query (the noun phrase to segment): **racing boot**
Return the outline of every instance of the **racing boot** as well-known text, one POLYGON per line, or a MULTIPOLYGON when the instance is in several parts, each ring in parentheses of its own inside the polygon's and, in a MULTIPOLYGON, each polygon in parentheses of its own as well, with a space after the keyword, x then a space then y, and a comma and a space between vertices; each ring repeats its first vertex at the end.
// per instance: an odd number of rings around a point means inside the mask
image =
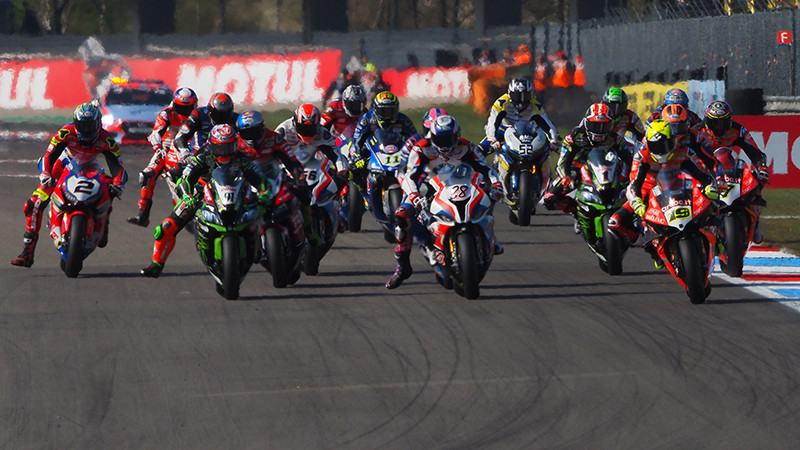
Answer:
POLYGON ((105 227, 103 233, 103 235, 97 245, 99 248, 103 248, 107 245, 110 225, 110 215, 113 207, 109 207, 106 219, 105 227))
POLYGON ((397 262, 397 266, 395 271, 391 278, 387 281, 386 286, 387 289, 394 289, 400 286, 404 280, 408 279, 413 274, 413 270, 410 264, 410 248, 409 250, 399 251, 395 251, 395 258, 397 262))
POLYGON ((754 244, 762 244, 763 240, 763 234, 760 225, 760 220, 758 220, 755 226, 755 228, 753 232, 753 237, 752 239, 754 244))
POLYGON ((30 232, 25 232, 23 239, 23 249, 21 254, 15 259, 11 261, 11 264, 15 266, 26 267, 32 267, 34 260, 34 253, 38 238, 37 234, 30 232))
POLYGON ((150 212, 152 205, 152 199, 139 199, 139 205, 138 215, 127 219, 128 222, 135 225, 143 227, 147 227, 149 224, 149 218, 150 212))
POLYGON ((645 245, 644 250, 650 255, 654 262, 654 265, 657 270, 661 270, 665 268, 664 263, 661 259, 656 250, 652 245, 645 245))
POLYGON ((307 240, 311 246, 317 247, 322 245, 322 239, 320 235, 313 229, 311 215, 311 210, 310 206, 305 205, 300 208, 303 210, 304 230, 305 235, 307 240))
POLYGON ((140 274, 145 277, 154 278, 158 278, 163 270, 164 264, 153 261, 150 265, 144 268, 140 269, 140 274))

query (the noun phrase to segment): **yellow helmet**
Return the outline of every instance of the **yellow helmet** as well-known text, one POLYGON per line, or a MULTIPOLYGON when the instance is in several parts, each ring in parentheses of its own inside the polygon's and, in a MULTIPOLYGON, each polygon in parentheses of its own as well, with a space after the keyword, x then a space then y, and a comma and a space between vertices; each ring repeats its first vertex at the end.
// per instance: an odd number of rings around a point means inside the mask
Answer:
POLYGON ((666 163, 672 156, 676 146, 677 138, 673 136, 670 127, 669 122, 663 119, 659 119, 652 122, 649 127, 646 134, 647 147, 653 160, 661 164, 666 163))

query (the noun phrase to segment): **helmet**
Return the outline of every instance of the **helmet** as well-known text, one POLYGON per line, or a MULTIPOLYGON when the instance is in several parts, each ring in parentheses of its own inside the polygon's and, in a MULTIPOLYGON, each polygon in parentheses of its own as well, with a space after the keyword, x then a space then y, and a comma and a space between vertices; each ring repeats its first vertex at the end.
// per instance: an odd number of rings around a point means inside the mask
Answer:
POLYGON ((342 104, 345 111, 350 117, 358 117, 363 113, 366 102, 366 95, 364 89, 359 84, 354 84, 346 87, 342 94, 342 104))
POLYGON ((512 103, 518 110, 522 110, 529 105, 533 97, 533 84, 526 78, 515 78, 508 84, 508 94, 512 103))
POLYGON ((306 144, 310 143, 316 136, 318 132, 318 128, 320 121, 320 113, 317 107, 311 104, 301 104, 296 110, 293 116, 293 123, 298 137, 306 144))
POLYGON ((209 145, 211 153, 215 156, 218 163, 225 164, 230 162, 236 150, 236 132, 232 126, 228 124, 220 124, 213 127, 210 133, 209 145))
POLYGON ((592 143, 602 143, 612 130, 613 126, 611 112, 608 106, 604 103, 596 103, 591 105, 584 115, 584 126, 592 143))
POLYGON ((677 138, 671 132, 669 123, 663 119, 658 119, 651 123, 646 135, 647 147, 653 160, 660 164, 664 164, 671 158, 675 148, 677 138))
POLYGON ((392 124, 397 120, 399 112, 399 100, 391 91, 382 91, 375 96, 374 103, 375 116, 377 117, 379 125, 383 128, 392 124))
POLYGON ((180 116, 186 117, 189 116, 196 106, 198 99, 196 93, 191 88, 185 87, 180 87, 175 92, 173 96, 172 109, 180 116))
POLYGON ((662 110, 661 117, 668 122, 673 136, 679 136, 685 134, 689 128, 688 116, 685 108, 678 104, 671 104, 665 106, 662 110))
POLYGON ((731 128, 733 122, 731 106, 723 101, 714 101, 707 107, 706 114, 704 121, 706 127, 710 129, 715 136, 720 137, 729 129, 731 128))
POLYGON ((232 118, 234 106, 232 98, 226 93, 222 92, 214 93, 208 103, 208 110, 210 118, 214 124, 221 124, 226 123, 232 118))
POLYGON ((76 108, 73 114, 73 123, 77 133, 80 143, 86 145, 93 143, 98 137, 101 126, 101 112, 95 102, 88 102, 80 105, 76 108))
POLYGON ((626 93, 621 88, 613 87, 610 88, 604 93, 602 101, 609 107, 613 116, 617 117, 626 112, 628 108, 628 98, 626 93))
POLYGON ((674 88, 666 92, 664 99, 664 105, 679 104, 685 108, 688 108, 689 99, 688 98, 687 93, 680 89, 674 88))
POLYGON ((242 112, 237 119, 236 125, 240 138, 248 145, 254 148, 259 144, 264 134, 266 128, 261 113, 253 110, 242 112))
POLYGON ((430 129, 430 135, 429 140, 436 151, 443 157, 448 158, 456 148, 460 137, 460 127, 457 121, 450 115, 438 116, 434 121, 430 129))
POLYGON ((439 117, 448 114, 444 109, 440 108, 432 108, 426 112, 422 120, 422 124, 424 132, 423 134, 427 134, 431 127, 434 121, 439 117))

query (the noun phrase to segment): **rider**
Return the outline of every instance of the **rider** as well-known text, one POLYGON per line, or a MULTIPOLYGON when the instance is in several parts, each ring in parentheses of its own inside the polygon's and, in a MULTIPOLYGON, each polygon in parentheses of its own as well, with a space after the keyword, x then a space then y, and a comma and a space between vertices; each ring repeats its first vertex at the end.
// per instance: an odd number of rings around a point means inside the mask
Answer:
POLYGON ((628 99, 627 95, 623 89, 616 87, 612 87, 605 92, 602 101, 610 108, 613 119, 613 131, 632 143, 640 141, 644 138, 645 134, 642 123, 638 115, 633 111, 628 108, 628 99), (629 138, 628 133, 634 135, 629 138))
POLYGON ((580 176, 580 168, 585 162, 587 155, 596 147, 606 146, 615 151, 622 161, 630 168, 632 155, 632 150, 627 141, 618 134, 613 132, 613 118, 610 108, 604 103, 595 103, 588 108, 580 124, 575 128, 564 138, 556 168, 556 172, 559 178, 551 183, 543 198, 543 205, 549 210, 559 209, 565 213, 572 214, 575 219, 575 232, 580 233, 577 221, 577 202, 566 195, 576 188, 576 183, 580 176))
POLYGON ((362 115, 367 112, 366 105, 366 94, 362 86, 358 84, 351 84, 345 88, 340 99, 330 103, 321 115, 320 124, 336 136, 343 136, 348 139, 352 137, 358 122, 362 115))
MULTIPOLYGON (((642 218, 646 214, 648 194, 656 183, 655 175, 662 170, 683 170, 703 185, 703 194, 710 200, 715 201, 719 199, 719 195, 714 178, 708 172, 693 150, 679 142, 677 136, 673 135, 669 123, 663 119, 654 120, 648 129, 645 142, 636 153, 633 159, 630 175, 630 183, 626 191, 628 201, 612 215, 609 221, 609 227, 631 242, 637 240, 639 232, 633 223, 633 213, 642 218)), ((651 255, 658 269, 663 268, 663 263, 651 245, 646 245, 645 250, 651 255)))
POLYGON ((146 277, 158 278, 163 270, 164 265, 176 242, 176 236, 194 217, 197 210, 201 205, 203 193, 200 180, 209 177, 215 168, 231 164, 241 167, 243 173, 248 182, 259 192, 259 202, 274 194, 267 191, 269 185, 263 172, 245 155, 237 151, 237 134, 232 125, 222 124, 213 126, 208 140, 197 152, 189 157, 189 161, 179 182, 178 191, 182 193, 182 200, 177 203, 169 216, 155 228, 154 236, 155 240, 151 265, 140 270, 140 274, 146 277))
POLYGON ((361 117, 359 121, 353 136, 355 154, 350 156, 355 159, 355 169, 365 168, 369 158, 364 145, 377 128, 398 133, 405 139, 417 133, 416 128, 410 118, 404 114, 399 112, 399 99, 391 91, 382 91, 375 96, 373 108, 361 117))
POLYGON ((480 144, 486 154, 499 150, 504 140, 504 129, 520 121, 534 121, 548 136, 552 145, 558 141, 558 131, 544 110, 542 105, 535 97, 533 91, 533 84, 526 78, 515 78, 508 85, 507 93, 499 97, 492 106, 485 129, 486 136, 480 144))
POLYGON ((207 106, 194 109, 186 120, 180 127, 174 138, 173 145, 180 153, 182 160, 187 160, 191 153, 196 152, 207 140, 211 130, 214 126, 224 124, 235 125, 238 114, 234 112, 234 104, 230 95, 224 92, 216 92, 210 99, 207 106), (192 149, 188 148, 192 140, 192 149))
POLYGON ((687 115, 690 127, 697 125, 703 121, 698 115, 689 109, 689 101, 688 96, 685 91, 677 88, 673 88, 665 92, 663 104, 656 108, 647 119, 645 123, 645 129, 648 128, 653 121, 661 118, 662 111, 667 105, 678 104, 685 108, 687 115))
POLYGON ((288 145, 281 134, 267 128, 260 113, 252 110, 241 113, 237 119, 238 139, 238 151, 249 157, 265 174, 269 174, 268 165, 281 164, 291 174, 293 182, 289 183, 289 188, 301 204, 307 238, 312 245, 316 246, 321 244, 321 238, 310 226, 311 221, 310 208, 310 193, 306 183, 298 183, 303 173, 303 165, 289 153, 288 145))
MULTIPOLYGON (((410 256, 412 240, 411 220, 423 211, 427 211, 428 199, 419 193, 418 185, 422 176, 435 174, 441 166, 452 161, 460 162, 470 165, 490 183, 488 190, 494 203, 503 197, 503 189, 501 181, 495 170, 486 163, 480 147, 461 137, 459 124, 452 116, 444 115, 435 119, 427 136, 419 141, 414 146, 409 156, 405 177, 402 183, 404 198, 396 213, 395 235, 397 243, 394 253, 397 264, 396 270, 386 284, 387 289, 395 289, 412 274, 413 270, 410 263, 410 256)), ((500 254, 504 251, 497 242, 495 254, 500 254)))
MULTIPOLYGON (((704 121, 690 130, 696 137, 693 148, 712 173, 716 173, 715 168, 717 163, 713 153, 719 147, 737 147, 744 151, 755 169, 755 173, 760 185, 753 203, 766 207, 766 203, 761 196, 761 188, 768 183, 770 177, 766 155, 759 150, 748 130, 739 123, 734 121, 731 107, 725 101, 714 101, 707 108, 704 121)), ((753 243, 762 243, 763 237, 759 220, 756 224, 753 239, 753 243)))
MULTIPOLYGON (((112 135, 101 127, 101 114, 98 102, 92 101, 80 105, 74 110, 72 123, 64 125, 52 138, 44 156, 40 160, 39 186, 25 204, 23 210, 26 217, 26 231, 23 238, 23 251, 17 258, 11 261, 12 266, 31 267, 34 261, 34 253, 38 238, 43 213, 60 178, 64 168, 65 160, 74 157, 82 159, 103 154, 113 179, 108 187, 111 197, 120 197, 127 181, 127 174, 123 167, 120 157, 120 149, 112 135)), ((97 247, 105 247, 108 240, 108 218, 106 224, 97 247)), ((111 206, 107 212, 110 217, 111 206)))
MULTIPOLYGON (((152 131, 148 138, 149 143, 153 146, 154 154, 149 163, 139 174, 139 182, 141 186, 141 197, 138 202, 138 215, 128 219, 129 223, 144 227, 149 226, 149 216, 152 205, 152 200, 157 178, 164 171, 166 163, 166 154, 171 151, 177 151, 173 145, 173 138, 183 123, 195 108, 198 100, 194 91, 187 87, 181 87, 175 91, 172 102, 158 114, 152 131)), ((176 181, 179 175, 173 177, 176 181)))
POLYGON ((401 173, 407 165, 408 158, 414 146, 422 139, 428 136, 430 128, 435 120, 440 116, 449 115, 444 109, 435 107, 428 110, 424 115, 422 121, 422 132, 414 134, 406 139, 401 150, 401 173))

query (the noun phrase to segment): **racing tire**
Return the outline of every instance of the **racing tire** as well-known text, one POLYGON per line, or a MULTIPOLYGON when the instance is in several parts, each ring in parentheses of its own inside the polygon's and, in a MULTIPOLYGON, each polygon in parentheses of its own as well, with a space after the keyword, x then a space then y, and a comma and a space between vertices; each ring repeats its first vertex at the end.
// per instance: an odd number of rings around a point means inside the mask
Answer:
MULTIPOLYGON (((319 265, 324 253, 324 243, 318 246, 308 245, 306 254, 302 264, 303 271, 306 275, 313 276, 317 275, 319 270, 319 265)), ((322 221, 317 214, 313 214, 311 227, 317 232, 319 236, 324 238, 325 234, 324 227, 320 225, 322 221)))
POLYGON ((448 290, 453 290, 454 286, 454 284, 452 278, 448 275, 447 275, 443 277, 437 272, 435 272, 435 278, 438 284, 439 284, 448 290))
POLYGON ((475 240, 470 233, 462 233, 457 235, 456 248, 459 270, 460 282, 462 294, 466 299, 477 299, 480 293, 479 288, 479 284, 480 278, 478 264, 478 252, 475 240))
POLYGON ((63 270, 67 277, 72 278, 76 278, 82 269, 83 253, 85 244, 87 223, 84 215, 77 214, 70 220, 69 239, 68 247, 64 261, 63 270))
POLYGON ((357 186, 353 181, 348 181, 348 198, 347 211, 348 231, 353 232, 358 232, 361 230, 362 222, 362 218, 364 211, 364 200, 357 186))
POLYGON ((530 224, 532 212, 534 204, 533 199, 533 175, 529 170, 524 170, 519 173, 518 182, 518 189, 519 193, 517 203, 518 226, 529 226, 530 224))
POLYGON ((238 236, 230 235, 223 238, 221 244, 222 268, 222 275, 223 297, 228 300, 235 300, 239 298, 239 290, 241 278, 239 268, 239 247, 238 236))
POLYGON ((687 289, 687 293, 692 304, 703 304, 711 289, 706 289, 705 280, 705 275, 700 258, 701 254, 696 236, 688 236, 679 240, 678 245, 679 254, 683 270, 682 277, 687 289))
POLYGON ((269 271, 272 275, 273 286, 276 288, 285 288, 288 284, 285 252, 280 230, 276 227, 269 227, 264 230, 264 239, 266 247, 264 250, 268 256, 269 271))
POLYGON ((395 224, 395 213, 400 206, 403 196, 402 188, 397 187, 388 190, 386 194, 388 197, 388 203, 390 211, 390 214, 386 215, 393 227, 395 224))
POLYGON ((607 269, 606 272, 613 276, 622 274, 622 261, 623 255, 621 238, 615 233, 608 229, 608 222, 610 215, 603 216, 603 231, 605 264, 607 269))
POLYGON ((731 277, 741 277, 743 270, 743 261, 746 248, 744 227, 741 218, 737 215, 727 215, 723 217, 723 231, 725 238, 725 263, 720 264, 721 268, 725 274, 731 277))

